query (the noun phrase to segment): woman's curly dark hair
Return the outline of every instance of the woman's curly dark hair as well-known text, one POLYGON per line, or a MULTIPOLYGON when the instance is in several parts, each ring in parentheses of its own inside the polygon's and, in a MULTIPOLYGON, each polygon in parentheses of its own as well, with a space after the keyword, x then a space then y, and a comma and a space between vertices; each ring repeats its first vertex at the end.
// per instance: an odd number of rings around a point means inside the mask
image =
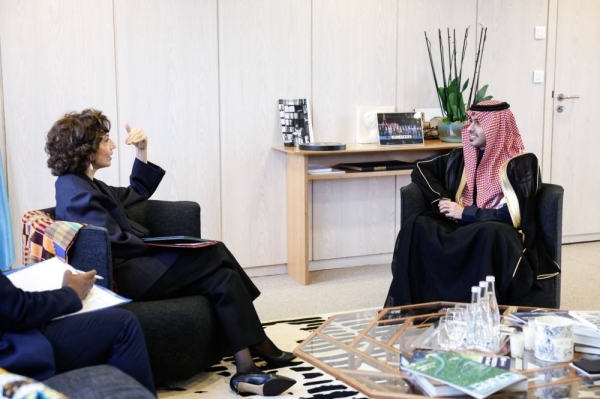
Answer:
POLYGON ((47 164, 53 176, 60 176, 67 173, 82 173, 91 163, 103 137, 110 131, 111 123, 101 111, 93 109, 86 109, 79 113, 74 112, 66 114, 60 119, 54 123, 47 135, 45 150, 48 155, 47 164))

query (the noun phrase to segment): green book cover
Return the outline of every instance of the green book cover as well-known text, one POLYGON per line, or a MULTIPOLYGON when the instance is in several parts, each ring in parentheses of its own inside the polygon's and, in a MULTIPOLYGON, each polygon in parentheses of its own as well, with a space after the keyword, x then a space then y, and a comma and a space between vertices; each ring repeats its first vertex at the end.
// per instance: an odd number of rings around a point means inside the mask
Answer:
POLYGON ((406 371, 417 375, 421 375, 449 385, 471 396, 478 398, 484 398, 498 391, 503 390, 520 391, 527 391, 527 380, 525 376, 498 368, 486 365, 455 353, 447 352, 433 353, 425 359, 402 367, 406 371))

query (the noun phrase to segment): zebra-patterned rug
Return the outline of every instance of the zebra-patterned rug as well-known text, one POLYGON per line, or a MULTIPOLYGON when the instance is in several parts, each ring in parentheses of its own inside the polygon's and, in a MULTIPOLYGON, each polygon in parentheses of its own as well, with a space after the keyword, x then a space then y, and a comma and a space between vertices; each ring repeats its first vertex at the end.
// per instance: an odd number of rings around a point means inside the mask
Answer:
MULTIPOLYGON (((294 379, 298 382, 281 396, 288 398, 325 399, 352 398, 367 399, 360 393, 310 364, 297 359, 290 366, 275 369, 267 367, 265 363, 257 358, 257 365, 264 371, 274 372, 294 379)), ((168 388, 160 389, 158 395, 159 399, 210 399, 235 398, 236 394, 228 388, 230 377, 236 372, 232 357, 228 357, 204 372, 187 381, 175 383, 168 388)), ((320 315, 311 317, 292 319, 263 323, 267 334, 282 350, 291 351, 311 333, 325 321, 328 315, 320 315)), ((243 394, 257 399, 263 397, 258 395, 250 394, 243 394)))

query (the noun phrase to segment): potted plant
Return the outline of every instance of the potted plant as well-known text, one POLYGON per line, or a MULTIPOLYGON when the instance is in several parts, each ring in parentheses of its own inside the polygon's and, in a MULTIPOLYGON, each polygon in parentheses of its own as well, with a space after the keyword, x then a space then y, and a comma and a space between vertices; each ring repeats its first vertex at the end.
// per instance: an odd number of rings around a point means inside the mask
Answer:
POLYGON ((465 103, 463 94, 469 86, 469 77, 463 82, 462 69, 467 47, 469 27, 465 32, 460 63, 458 67, 456 47, 456 33, 454 29, 452 38, 448 27, 447 31, 448 57, 446 61, 441 29, 438 31, 441 67, 441 86, 439 82, 433 60, 431 44, 425 31, 425 38, 439 103, 443 113, 442 122, 438 124, 438 131, 440 140, 448 142, 462 142, 460 130, 466 121, 466 110, 472 105, 493 98, 485 95, 489 85, 479 88, 479 78, 485 41, 487 32, 487 28, 482 27, 475 62, 474 70, 469 93, 468 102, 465 103))

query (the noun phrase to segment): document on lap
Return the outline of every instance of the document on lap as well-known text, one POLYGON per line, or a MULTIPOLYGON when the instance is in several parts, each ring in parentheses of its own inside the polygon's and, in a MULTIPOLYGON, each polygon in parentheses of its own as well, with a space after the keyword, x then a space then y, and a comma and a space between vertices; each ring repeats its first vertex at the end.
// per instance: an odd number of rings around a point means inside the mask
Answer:
POLYGON ((165 236, 161 237, 146 237, 142 239, 145 243, 152 246, 163 247, 188 248, 198 248, 217 244, 219 242, 215 240, 203 239, 198 237, 188 236, 165 236))
MULTIPOLYGON (((17 287, 25 291, 35 292, 59 289, 62 287, 63 277, 65 270, 71 270, 74 274, 78 271, 68 264, 64 263, 57 258, 51 258, 51 259, 28 266, 12 270, 5 273, 6 277, 17 287)), ((59 318, 116 306, 131 301, 130 299, 120 296, 105 288, 97 285, 94 285, 86 298, 82 301, 83 307, 80 311, 59 317, 59 318)))

